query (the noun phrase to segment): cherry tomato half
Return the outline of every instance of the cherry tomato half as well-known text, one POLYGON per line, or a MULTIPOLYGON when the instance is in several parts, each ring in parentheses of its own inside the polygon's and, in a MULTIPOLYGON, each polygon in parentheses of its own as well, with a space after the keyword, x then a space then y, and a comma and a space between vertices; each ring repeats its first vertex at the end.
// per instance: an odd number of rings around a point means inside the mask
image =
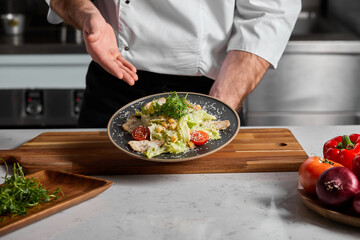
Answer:
POLYGON ((197 130, 190 132, 190 139, 195 145, 199 146, 205 144, 209 139, 209 135, 204 131, 200 130, 197 130))
POLYGON ((336 167, 342 167, 344 166, 340 164, 324 158, 316 156, 311 156, 313 157, 310 157, 301 164, 299 171, 299 180, 301 184, 307 193, 315 195, 316 193, 316 184, 318 179, 322 172, 329 168, 336 167))
POLYGON ((149 128, 142 126, 138 126, 140 127, 135 128, 132 133, 132 137, 136 140, 139 141, 148 139, 150 135, 150 131, 149 128))

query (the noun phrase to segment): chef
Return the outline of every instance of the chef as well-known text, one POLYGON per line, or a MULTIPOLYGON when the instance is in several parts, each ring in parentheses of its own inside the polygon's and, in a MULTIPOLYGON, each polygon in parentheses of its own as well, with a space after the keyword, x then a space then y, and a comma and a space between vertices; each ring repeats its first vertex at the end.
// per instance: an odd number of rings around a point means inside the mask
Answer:
POLYGON ((48 21, 55 24, 63 21, 82 30, 87 51, 94 60, 90 63, 86 79, 86 86, 78 123, 78 127, 106 127, 111 116, 122 106, 136 99, 152 94, 171 91, 195 92, 208 94, 221 100, 236 110, 240 109, 243 101, 258 84, 269 67, 276 68, 290 36, 301 8, 301 0, 149 0, 47 0, 49 6, 48 21))

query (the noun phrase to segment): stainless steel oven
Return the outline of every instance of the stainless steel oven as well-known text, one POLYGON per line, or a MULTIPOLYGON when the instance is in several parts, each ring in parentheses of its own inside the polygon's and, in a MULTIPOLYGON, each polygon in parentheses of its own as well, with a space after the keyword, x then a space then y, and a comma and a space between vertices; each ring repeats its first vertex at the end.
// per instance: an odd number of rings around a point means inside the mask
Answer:
POLYGON ((0 89, 0 128, 69 128, 76 127, 77 120, 83 94, 83 89, 0 89))
POLYGON ((250 95, 245 104, 246 112, 245 117, 247 125, 257 126, 268 125, 343 125, 360 124, 360 96, 359 92, 360 80, 360 16, 356 11, 360 6, 360 1, 352 0, 340 1, 332 0, 326 1, 304 0, 303 9, 299 17, 287 47, 276 70, 269 70, 259 85, 250 95))
MULTIPOLYGON (((0 128, 45 128, 76 127, 77 120, 83 93, 85 86, 85 78, 89 62, 91 60, 89 56, 85 54, 0 54, 0 128)), ((36 46, 27 46, 30 48, 36 48, 36 46)))

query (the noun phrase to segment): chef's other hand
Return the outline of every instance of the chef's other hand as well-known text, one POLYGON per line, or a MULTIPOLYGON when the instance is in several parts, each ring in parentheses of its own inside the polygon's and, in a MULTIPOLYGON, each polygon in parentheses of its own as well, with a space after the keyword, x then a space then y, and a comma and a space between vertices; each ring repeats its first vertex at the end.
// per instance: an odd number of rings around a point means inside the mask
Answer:
POLYGON ((134 85, 138 78, 136 72, 136 68, 128 61, 122 56, 119 50, 114 32, 112 28, 104 19, 101 14, 95 13, 89 15, 85 20, 83 24, 83 34, 87 52, 88 52, 94 61, 96 62, 108 72, 113 75, 120 79, 122 79, 130 85, 134 85))

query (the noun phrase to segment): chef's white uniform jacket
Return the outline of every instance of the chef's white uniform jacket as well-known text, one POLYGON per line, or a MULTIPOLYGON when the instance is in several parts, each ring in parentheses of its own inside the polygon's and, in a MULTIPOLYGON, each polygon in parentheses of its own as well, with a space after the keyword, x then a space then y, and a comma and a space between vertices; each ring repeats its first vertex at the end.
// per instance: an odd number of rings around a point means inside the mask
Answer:
MULTIPOLYGON (((215 80, 228 50, 240 50, 252 53, 266 60, 275 68, 286 46, 301 8, 301 0, 95 0, 96 5, 106 20, 113 28, 118 41, 118 45, 122 55, 134 65, 137 69, 159 73, 179 75, 206 76, 215 80)), ((52 23, 58 23, 62 21, 50 8, 47 20, 52 23)))

